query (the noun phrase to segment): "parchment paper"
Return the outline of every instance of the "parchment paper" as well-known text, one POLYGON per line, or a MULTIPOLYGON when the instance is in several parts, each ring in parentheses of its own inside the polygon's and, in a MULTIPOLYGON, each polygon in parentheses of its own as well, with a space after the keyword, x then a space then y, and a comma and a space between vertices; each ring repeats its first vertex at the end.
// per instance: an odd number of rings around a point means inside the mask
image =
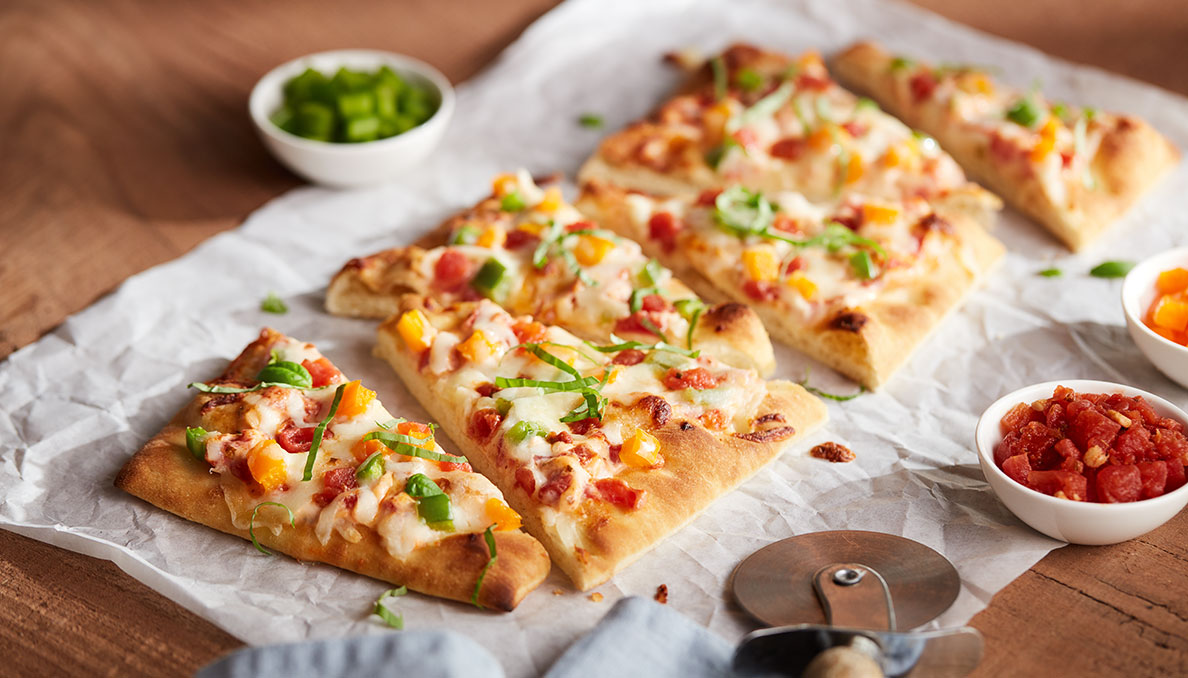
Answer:
MULTIPOLYGON (((367 615, 383 584, 329 567, 261 555, 243 541, 182 520, 121 493, 111 485, 118 468, 191 397, 184 384, 214 376, 266 324, 316 344, 349 375, 365 378, 392 411, 414 418, 426 416, 384 363, 370 356, 374 323, 332 318, 321 309, 327 279, 349 258, 410 241, 441 218, 485 195, 493 174, 523 166, 535 173, 574 172, 604 134, 649 111, 676 82, 658 58, 667 50, 693 45, 710 51, 740 38, 792 52, 816 46, 828 55, 859 37, 875 37, 894 49, 938 61, 994 64, 1006 80, 1025 87, 1038 77, 1052 97, 1140 115, 1188 149, 1188 101, 1147 85, 1064 63, 905 6, 880 2, 788 1, 574 0, 538 21, 483 74, 460 88, 457 113, 444 144, 430 162, 398 183, 366 191, 295 190, 255 212, 242 227, 214 238, 180 259, 133 277, 112 294, 0 365, 0 526, 66 548, 111 560, 135 577, 251 644, 387 631, 367 615), (257 307, 269 290, 279 293, 293 309, 285 316, 264 315, 257 307), (575 122, 586 111, 605 116, 604 131, 585 129, 575 122)), ((1125 333, 1117 282, 1090 278, 1084 272, 1104 258, 1140 259, 1183 241, 1188 174, 1183 167, 1089 251, 1073 257, 1037 227, 1008 210, 996 231, 1012 252, 982 290, 974 294, 881 392, 831 407, 829 429, 780 459, 600 589, 606 599, 599 604, 574 591, 558 570, 512 614, 501 615, 413 594, 399 601, 409 628, 459 630, 492 650, 512 677, 539 673, 625 594, 651 595, 659 584, 668 584, 671 606, 733 642, 752 626, 724 595, 727 577, 740 558, 777 539, 806 532, 843 528, 885 531, 917 539, 953 560, 965 584, 959 600, 938 624, 960 625, 985 606, 992 595, 1059 544, 1029 529, 1007 512, 984 482, 972 445, 976 417, 997 396, 1030 383, 1065 378, 1103 378, 1145 388, 1184 406, 1188 395, 1148 364, 1125 333), (842 442, 858 453, 855 463, 834 465, 807 457, 805 449, 826 439, 842 442), (1035 271, 1055 265, 1067 271, 1062 279, 1038 278, 1035 271)), ((800 378, 809 360, 781 348, 779 376, 800 378)), ((813 380, 829 390, 846 391, 854 385, 816 365, 813 380)))

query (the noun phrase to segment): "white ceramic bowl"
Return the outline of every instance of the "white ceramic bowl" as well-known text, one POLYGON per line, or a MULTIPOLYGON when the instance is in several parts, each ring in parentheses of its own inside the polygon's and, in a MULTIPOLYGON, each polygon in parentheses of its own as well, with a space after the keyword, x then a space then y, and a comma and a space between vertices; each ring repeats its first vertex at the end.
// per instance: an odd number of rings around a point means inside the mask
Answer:
POLYGON ((1123 283, 1121 295, 1123 309, 1130 335, 1135 343, 1151 362, 1163 373, 1184 387, 1188 388, 1188 349, 1157 334, 1143 323, 1142 318, 1157 296, 1155 286, 1156 280, 1161 272, 1178 267, 1188 268, 1188 248, 1177 248, 1151 257, 1138 264, 1126 277, 1123 283))
POLYGON ((314 182, 336 187, 357 187, 387 182, 423 162, 439 143, 453 114, 455 99, 453 88, 443 74, 428 64, 409 57, 383 51, 351 49, 317 53, 299 58, 274 68, 255 85, 249 98, 249 112, 263 142, 278 160, 296 173, 314 182), (286 81, 310 67, 331 75, 341 66, 371 71, 386 64, 409 81, 428 86, 441 99, 437 111, 424 123, 397 136, 357 144, 325 142, 307 139, 289 133, 276 126, 269 118, 283 103, 283 87, 286 81))
POLYGON ((1016 516, 1035 529, 1053 538, 1076 544, 1093 545, 1113 544, 1138 537, 1158 527, 1172 518, 1188 504, 1188 484, 1163 496, 1126 503, 1107 504, 1075 501, 1049 496, 1026 487, 1007 476, 994 462, 994 450, 1003 437, 1000 424, 1004 415, 1016 404, 1051 397, 1056 386, 1062 385, 1081 393, 1120 393, 1127 396, 1142 396, 1159 415, 1188 423, 1185 412, 1160 397, 1131 387, 1096 380, 1064 380, 1033 385, 1011 393, 994 402, 982 415, 978 422, 975 435, 980 464, 987 480, 1000 499, 1016 516))

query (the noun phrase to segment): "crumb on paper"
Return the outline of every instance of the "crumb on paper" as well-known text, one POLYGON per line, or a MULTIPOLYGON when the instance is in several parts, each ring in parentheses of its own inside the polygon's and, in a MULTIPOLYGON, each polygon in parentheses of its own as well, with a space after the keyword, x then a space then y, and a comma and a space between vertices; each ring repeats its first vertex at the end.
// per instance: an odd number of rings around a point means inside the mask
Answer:
POLYGON ((557 596, 563 595, 564 591, 561 589, 557 588, 552 590, 552 595, 557 596))
POLYGON ((668 587, 664 584, 660 584, 657 589, 654 597, 655 601, 661 604, 667 604, 668 600, 668 587))
POLYGON ((601 602, 603 599, 603 595, 599 592, 594 592, 589 595, 589 600, 596 602, 601 602))
POLYGON ((853 461, 856 457, 855 453, 843 445, 833 442, 826 442, 813 447, 810 451, 810 455, 816 458, 823 459, 835 463, 840 463, 853 461))
POLYGON ((695 70, 706 62, 706 58, 697 48, 691 47, 685 47, 665 53, 662 58, 664 63, 678 68, 690 72, 695 70))

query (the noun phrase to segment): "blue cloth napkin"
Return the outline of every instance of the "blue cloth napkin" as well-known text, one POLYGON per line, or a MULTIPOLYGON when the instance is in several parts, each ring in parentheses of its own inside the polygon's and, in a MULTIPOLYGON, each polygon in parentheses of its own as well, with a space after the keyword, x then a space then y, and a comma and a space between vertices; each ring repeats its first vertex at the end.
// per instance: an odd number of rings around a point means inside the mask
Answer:
MULTIPOLYGON (((503 678, 505 674, 495 658, 476 642, 451 631, 408 631, 389 634, 250 648, 235 652, 201 669, 195 678, 252 678, 264 676, 283 676, 287 678, 367 678, 371 676, 416 676, 420 678, 503 678)), ((733 650, 729 643, 668 607, 640 597, 628 597, 618 601, 608 614, 585 636, 574 643, 545 674, 545 678, 575 678, 591 676, 648 676, 652 678, 725 678, 733 675, 729 669, 733 650)))

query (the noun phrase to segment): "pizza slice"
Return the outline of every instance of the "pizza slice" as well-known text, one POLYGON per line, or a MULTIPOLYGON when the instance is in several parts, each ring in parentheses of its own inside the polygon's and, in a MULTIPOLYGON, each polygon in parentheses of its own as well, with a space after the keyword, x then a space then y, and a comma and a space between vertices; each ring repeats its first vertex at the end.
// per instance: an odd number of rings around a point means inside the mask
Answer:
POLYGON ((681 92, 661 106, 654 115, 606 138, 580 171, 579 182, 594 180, 660 195, 673 195, 736 184, 762 192, 797 191, 813 202, 834 202, 850 192, 891 201, 924 196, 944 211, 954 211, 989 226, 1002 202, 967 179, 960 166, 929 137, 917 134, 867 99, 860 99, 834 83, 816 51, 793 58, 740 43, 700 66, 681 92))
POLYGON ((1132 116, 1112 114, 1050 101, 1036 89, 1021 91, 997 83, 982 69, 966 66, 934 66, 890 54, 875 45, 861 42, 837 57, 837 71, 844 80, 871 96, 910 125, 931 134, 969 171, 1024 213, 1039 222, 1073 250, 1083 248, 1129 208, 1179 162, 1179 151, 1145 121, 1132 116))
POLYGON ((429 239, 430 249, 414 246, 391 249, 350 262, 331 280, 326 299, 327 310, 338 315, 385 318, 397 310, 403 293, 430 296, 444 304, 488 297, 515 315, 531 315, 546 323, 559 325, 585 339, 604 343, 616 339, 667 343, 701 350, 730 364, 771 374, 776 363, 766 330, 756 314, 745 305, 734 302, 708 307, 664 266, 644 254, 638 244, 600 227, 563 200, 559 187, 540 188, 525 171, 496 177, 492 196, 446 221, 429 239))
POLYGON ((585 342, 559 327, 545 325, 526 316, 514 317, 489 300, 444 305, 411 295, 402 298, 402 313, 389 318, 379 329, 377 354, 391 364, 408 387, 479 470, 501 488, 530 534, 535 535, 580 590, 601 584, 826 420, 825 405, 798 385, 783 381, 764 381, 751 370, 730 367, 706 355, 671 346, 630 342, 602 346, 585 342))
POLYGON ((706 191, 696 197, 662 198, 590 181, 584 185, 578 207, 612 230, 640 241, 646 251, 659 258, 708 299, 730 299, 751 304, 777 338, 873 389, 883 384, 1004 253, 1003 246, 968 216, 937 213, 926 199, 915 198, 899 201, 866 198, 852 193, 841 204, 816 205, 796 193, 761 193, 738 186, 706 191))
POLYGON ((546 553, 535 539, 520 531, 520 517, 505 503, 499 490, 470 467, 465 458, 447 454, 436 444, 431 426, 392 417, 360 381, 350 381, 313 347, 266 328, 215 381, 192 385, 201 392, 125 465, 114 482, 121 489, 182 517, 253 541, 262 552, 271 547, 302 561, 320 561, 427 594, 508 611, 543 580, 551 567, 546 553))

